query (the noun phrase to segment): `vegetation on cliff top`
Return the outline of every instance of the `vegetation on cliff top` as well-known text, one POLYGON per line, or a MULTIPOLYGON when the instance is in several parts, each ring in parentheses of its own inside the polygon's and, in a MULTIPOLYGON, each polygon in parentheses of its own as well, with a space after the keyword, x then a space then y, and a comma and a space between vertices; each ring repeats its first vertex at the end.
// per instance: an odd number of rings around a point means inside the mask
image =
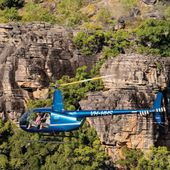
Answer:
POLYGON ((119 2, 112 2, 109 6, 101 5, 96 1, 92 2, 87 0, 63 0, 58 2, 50 1, 29 1, 27 2, 23 0, 0 0, 0 22, 20 21, 24 22, 41 21, 55 23, 69 27, 75 27, 80 30, 73 40, 78 50, 84 55, 93 55, 102 52, 104 58, 113 57, 130 49, 130 51, 135 52, 151 54, 163 56, 170 56, 170 50, 169 44, 170 40, 170 26, 169 21, 170 17, 169 13, 170 9, 169 5, 161 1, 154 6, 156 7, 145 8, 140 6, 139 0, 122 0, 119 2), (143 16, 153 10, 158 11, 158 15, 163 16, 156 19, 150 19, 147 17, 138 16, 141 12, 143 16), (113 14, 114 6, 124 10, 121 17, 126 19, 116 18, 116 14, 113 14), (120 27, 115 25, 119 24, 124 24, 120 27), (128 10, 128 13, 124 12, 128 10))
POLYGON ((164 56, 170 56, 170 25, 169 21, 163 20, 148 19, 140 24, 139 26, 134 29, 129 31, 125 30, 111 31, 105 31, 101 29, 86 29, 88 30, 78 32, 76 36, 75 36, 73 40, 78 50, 84 55, 93 55, 97 53, 102 52, 104 57, 108 58, 109 57, 113 57, 121 53, 125 53, 127 49, 128 50, 135 52, 134 51, 142 53, 149 54, 164 56))

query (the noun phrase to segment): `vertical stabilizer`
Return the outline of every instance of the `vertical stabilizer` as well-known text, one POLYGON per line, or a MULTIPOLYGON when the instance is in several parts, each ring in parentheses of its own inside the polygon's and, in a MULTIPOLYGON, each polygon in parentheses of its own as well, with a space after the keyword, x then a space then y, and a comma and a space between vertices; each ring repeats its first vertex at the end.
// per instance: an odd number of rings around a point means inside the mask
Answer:
POLYGON ((55 90, 53 100, 52 109, 57 112, 57 111, 60 112, 64 110, 64 106, 62 98, 62 94, 60 90, 55 90))
POLYGON ((162 104, 163 96, 162 92, 158 92, 156 98, 156 100, 154 102, 153 107, 156 111, 154 115, 155 116, 155 120, 158 124, 162 124, 162 119, 161 112, 163 112, 162 104))

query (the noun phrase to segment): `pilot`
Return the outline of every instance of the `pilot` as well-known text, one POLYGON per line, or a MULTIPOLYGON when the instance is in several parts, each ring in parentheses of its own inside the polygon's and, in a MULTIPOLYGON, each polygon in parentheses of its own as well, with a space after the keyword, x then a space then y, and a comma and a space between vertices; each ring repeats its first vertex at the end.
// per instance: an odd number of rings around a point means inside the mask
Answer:
POLYGON ((37 116, 35 120, 36 121, 30 121, 28 126, 27 129, 30 129, 32 126, 37 127, 41 124, 41 119, 42 121, 41 115, 38 111, 36 114, 37 116))

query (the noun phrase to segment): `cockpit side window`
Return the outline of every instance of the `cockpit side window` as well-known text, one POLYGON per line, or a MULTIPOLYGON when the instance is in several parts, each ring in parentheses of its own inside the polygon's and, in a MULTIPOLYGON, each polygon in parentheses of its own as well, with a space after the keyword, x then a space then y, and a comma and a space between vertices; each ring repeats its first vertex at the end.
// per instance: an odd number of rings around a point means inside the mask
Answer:
POLYGON ((46 112, 48 113, 44 112, 34 112, 29 116, 27 122, 28 120, 28 125, 27 129, 34 128, 40 129, 47 128, 50 126, 50 113, 46 112))

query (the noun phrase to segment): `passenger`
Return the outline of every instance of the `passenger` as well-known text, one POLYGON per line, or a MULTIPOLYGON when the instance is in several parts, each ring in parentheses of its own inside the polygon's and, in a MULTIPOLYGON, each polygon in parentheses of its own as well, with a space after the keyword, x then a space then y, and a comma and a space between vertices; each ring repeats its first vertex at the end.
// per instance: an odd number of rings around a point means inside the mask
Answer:
POLYGON ((44 118, 45 122, 43 123, 41 123, 40 128, 40 129, 45 128, 47 128, 50 124, 50 114, 48 113, 47 112, 44 116, 44 118))
POLYGON ((41 123, 42 117, 41 119, 41 114, 39 112, 35 114, 37 114, 37 116, 35 120, 36 121, 30 121, 28 126, 27 129, 29 129, 33 126, 38 128, 38 127, 41 123))

